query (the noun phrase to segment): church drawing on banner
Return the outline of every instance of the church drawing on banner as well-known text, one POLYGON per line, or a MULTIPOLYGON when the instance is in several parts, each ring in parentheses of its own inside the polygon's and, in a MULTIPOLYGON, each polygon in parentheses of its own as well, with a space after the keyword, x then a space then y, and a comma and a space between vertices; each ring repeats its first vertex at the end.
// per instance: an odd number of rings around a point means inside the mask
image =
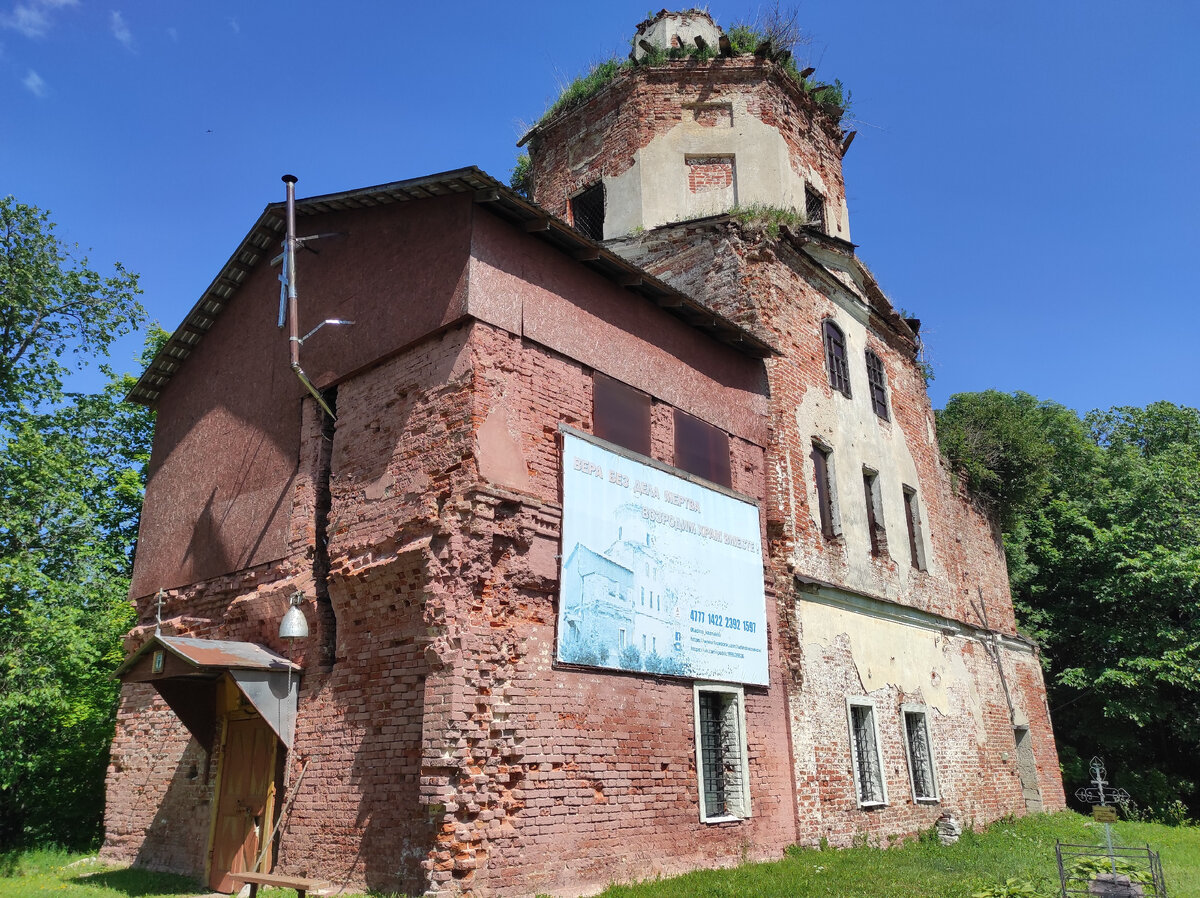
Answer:
POLYGON ((1017 630, 998 529, 940 457, 920 356, 920 323, 897 312, 852 243, 842 161, 852 142, 831 95, 767 43, 740 54, 706 12, 661 13, 638 25, 633 62, 587 98, 549 114, 522 139, 531 165, 521 194, 474 167, 296 199, 293 178, 245 234, 128 397, 158 412, 131 591, 139 619, 129 637, 107 787, 105 858, 198 876, 213 890, 236 893, 251 872, 327 880, 349 889, 433 895, 579 895, 609 883, 780 856, 790 844, 887 844, 951 817, 976 824, 1065 804, 1037 647, 1017 630), (745 210, 779 210, 771 224, 745 210))

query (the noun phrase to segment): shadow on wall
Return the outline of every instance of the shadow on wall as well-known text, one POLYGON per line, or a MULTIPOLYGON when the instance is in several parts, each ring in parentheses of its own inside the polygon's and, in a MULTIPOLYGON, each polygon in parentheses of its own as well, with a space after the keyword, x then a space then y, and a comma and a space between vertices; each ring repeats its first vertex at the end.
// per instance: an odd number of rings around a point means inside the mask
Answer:
MULTIPOLYGON (((154 818, 145 831, 145 835, 132 865, 145 870, 164 871, 200 879, 204 876, 205 859, 211 819, 211 801, 216 770, 209 756, 195 739, 190 739, 159 802, 154 818)), ((138 790, 141 800, 151 801, 156 793, 149 789, 138 790)))
POLYGON ((426 877, 422 867, 434 840, 434 825, 420 799, 426 674, 428 670, 425 653, 424 585, 428 576, 420 553, 402 555, 384 569, 330 587, 338 611, 353 608, 353 619, 343 613, 339 627, 339 640, 356 648, 348 657, 340 658, 333 674, 333 691, 356 703, 346 709, 345 719, 359 721, 363 731, 349 772, 359 802, 355 823, 360 832, 359 857, 366 885, 373 891, 418 894, 425 890, 426 877))

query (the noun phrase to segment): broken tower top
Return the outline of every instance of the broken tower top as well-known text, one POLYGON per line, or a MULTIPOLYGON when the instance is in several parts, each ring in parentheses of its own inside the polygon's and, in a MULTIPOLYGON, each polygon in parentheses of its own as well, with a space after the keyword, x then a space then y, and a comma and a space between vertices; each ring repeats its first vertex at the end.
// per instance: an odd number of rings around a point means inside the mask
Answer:
POLYGON ((696 38, 700 38, 706 46, 717 47, 722 31, 707 12, 696 9, 674 12, 663 10, 639 24, 634 36, 631 58, 639 61, 647 54, 646 45, 667 50, 674 48, 690 48, 698 46, 696 38))

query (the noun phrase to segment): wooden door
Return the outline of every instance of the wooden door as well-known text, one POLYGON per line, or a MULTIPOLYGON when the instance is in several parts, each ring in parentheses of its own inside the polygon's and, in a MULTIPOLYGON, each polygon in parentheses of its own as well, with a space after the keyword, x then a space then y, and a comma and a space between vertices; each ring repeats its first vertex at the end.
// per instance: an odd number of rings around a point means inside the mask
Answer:
MULTIPOLYGON (((253 869, 264 840, 271 836, 277 737, 260 716, 231 716, 226 721, 209 867, 209 884, 215 891, 228 893, 237 890, 230 874, 253 869)), ((268 854, 262 870, 270 870, 271 862, 268 854)))

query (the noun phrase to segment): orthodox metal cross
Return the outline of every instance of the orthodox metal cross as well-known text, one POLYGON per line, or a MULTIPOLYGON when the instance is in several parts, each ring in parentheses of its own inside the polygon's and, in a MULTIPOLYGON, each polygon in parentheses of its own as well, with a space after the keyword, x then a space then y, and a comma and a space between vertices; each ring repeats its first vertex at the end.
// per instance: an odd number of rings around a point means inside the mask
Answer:
POLYGON ((1121 804, 1129 801, 1130 797, 1126 790, 1118 788, 1112 788, 1106 779, 1107 775, 1103 759, 1097 756, 1091 759, 1090 766, 1092 777, 1090 786, 1080 788, 1075 792, 1075 796, 1079 801, 1092 805, 1107 806, 1113 804, 1121 804))
MULTIPOLYGON (((1109 785, 1103 759, 1094 755, 1090 763, 1092 785, 1078 789, 1075 793, 1077 800, 1093 805, 1094 810, 1097 807, 1107 807, 1113 804, 1123 804, 1130 801, 1129 793, 1121 788, 1114 788, 1109 785)), ((1113 845, 1111 820, 1116 816, 1114 810, 1102 818, 1093 810, 1094 816, 1103 820, 1106 834, 1106 844, 1111 870, 1114 880, 1117 875, 1116 859, 1113 845)))

